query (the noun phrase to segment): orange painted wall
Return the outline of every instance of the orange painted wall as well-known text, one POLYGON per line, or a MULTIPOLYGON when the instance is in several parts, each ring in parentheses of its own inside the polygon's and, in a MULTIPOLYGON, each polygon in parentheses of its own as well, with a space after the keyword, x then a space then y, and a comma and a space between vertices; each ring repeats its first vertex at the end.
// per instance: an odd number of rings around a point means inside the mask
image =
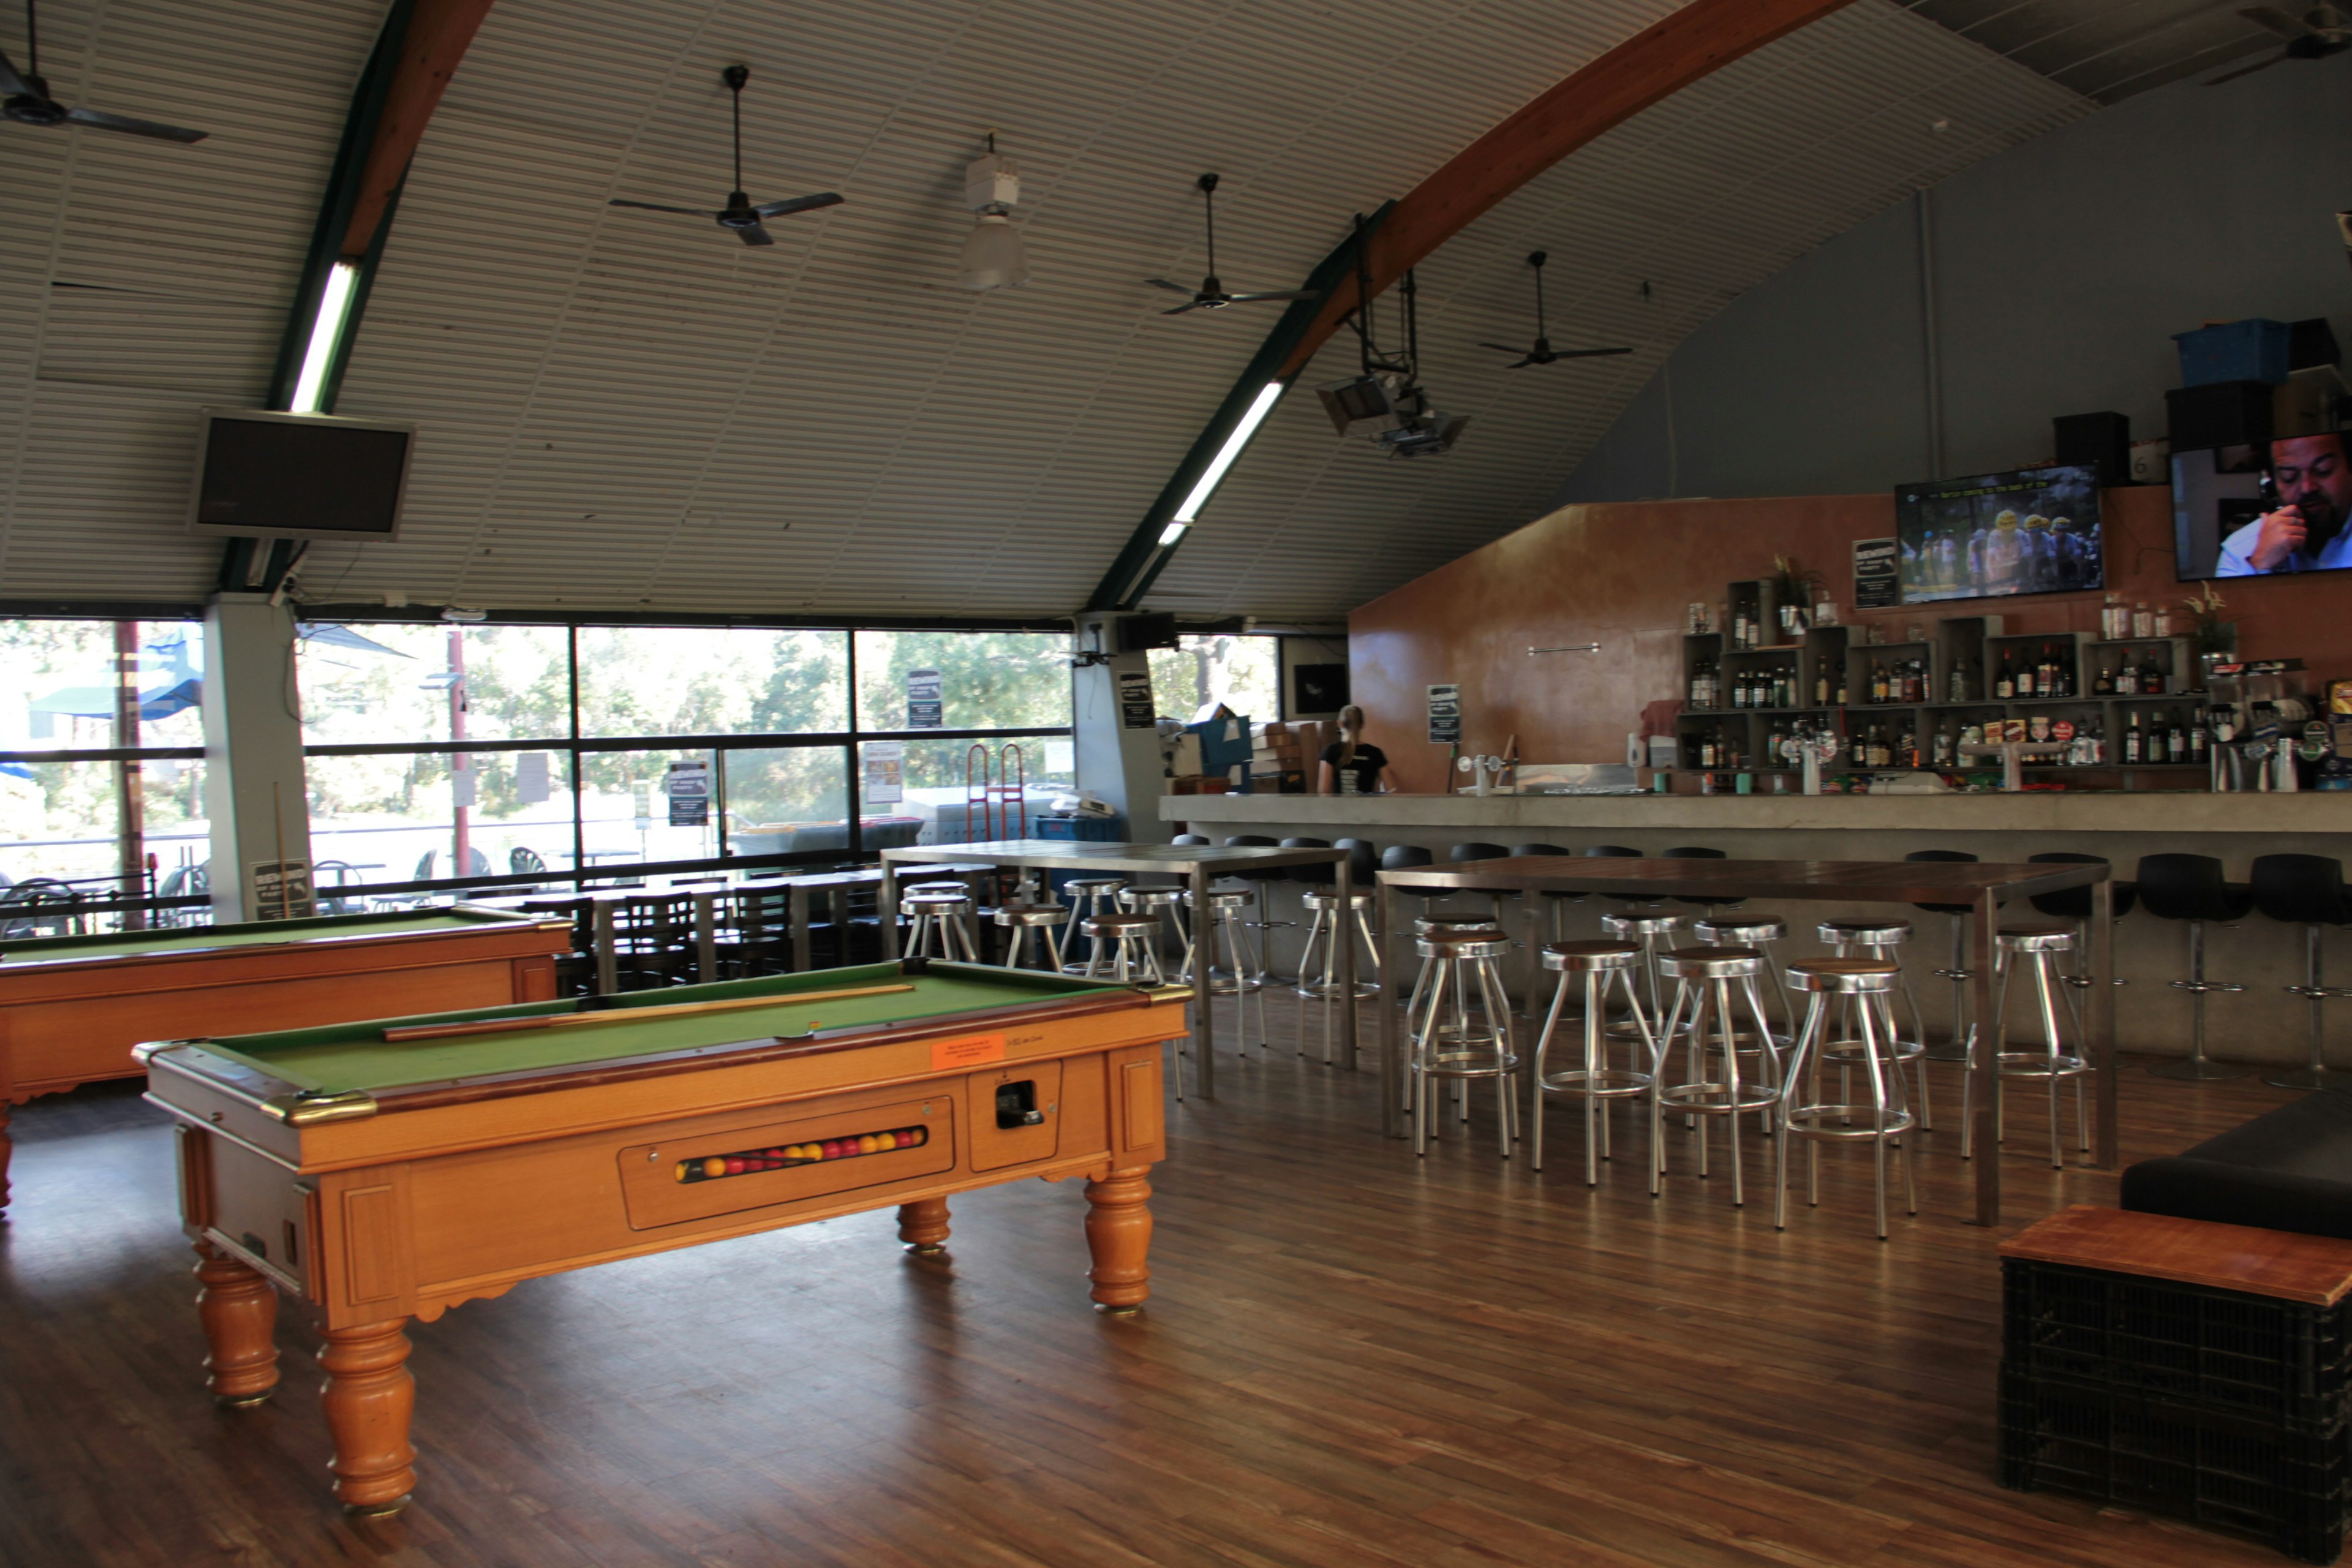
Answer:
MULTIPOLYGON (((1367 736, 1391 757, 1392 787, 1414 793, 1444 790, 1445 749, 1426 742, 1426 686, 1452 682, 1463 688, 1465 750, 1499 752, 1516 732, 1522 758, 1538 762, 1620 762, 1646 702, 1680 696, 1680 639, 1687 603, 1718 604, 1727 582, 1768 575, 1778 552, 1825 575, 1845 621, 1876 620, 1899 639, 1904 623, 1945 615, 2000 614, 2010 633, 2096 632, 2102 593, 1965 601, 1858 616, 1851 609, 1851 542, 1894 533, 1892 498, 1877 495, 1570 505, 1361 607, 1350 616, 1349 658, 1353 697, 1368 712, 1367 736), (1528 656, 1527 647, 1598 641, 1601 653, 1528 656)), ((2317 679, 2352 675, 2352 572, 2220 584, 2246 658, 2301 656, 2317 679)), ((2110 587, 2126 601, 2175 604, 2194 588, 2174 581, 2168 489, 2134 486, 2102 497, 2110 587)))

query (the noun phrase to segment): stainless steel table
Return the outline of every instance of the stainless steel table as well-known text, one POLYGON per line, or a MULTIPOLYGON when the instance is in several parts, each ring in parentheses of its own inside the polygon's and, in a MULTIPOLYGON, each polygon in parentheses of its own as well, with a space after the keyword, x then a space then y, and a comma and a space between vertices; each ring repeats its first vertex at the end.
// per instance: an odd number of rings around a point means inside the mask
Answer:
MULTIPOLYGON (((1343 849, 1239 846, 1192 846, 1024 839, 965 844, 900 847, 883 849, 882 925, 887 956, 898 956, 896 868, 904 863, 983 862, 1003 868, 1080 871, 1099 874, 1172 874, 1185 878, 1192 890, 1194 925, 1208 913, 1207 891, 1216 876, 1310 865, 1332 865, 1343 917, 1351 888, 1350 853, 1343 849)), ((1214 1096, 1209 964, 1195 958, 1192 984, 1193 1076, 1196 1090, 1204 1097, 1214 1096)), ((1353 996, 1357 965, 1343 918, 1339 939, 1338 992, 1342 999, 1353 996)), ((1357 1066, 1356 1008, 1348 1001, 1342 1005, 1342 1058, 1351 1070, 1357 1066)), ((1202 951, 1196 935, 1196 955, 1202 951)))
POLYGON ((1398 955, 1393 889, 1533 893, 1568 890, 1637 901, 1668 898, 1756 899, 1972 906, 1977 945, 1973 996, 1976 1028, 1971 1068, 1982 1089, 1974 1106, 1977 1224, 2000 1222, 2000 1163, 1996 1131, 2000 1087, 1994 1062, 1993 963, 2002 902, 2076 887, 2092 887, 2091 966, 2084 1019, 2096 1082, 2097 1121, 2095 1163, 2110 1169, 2117 1159, 2113 1021, 2113 888, 2105 862, 2028 864, 1525 857, 1379 872, 1379 925, 1385 943, 1381 1048, 1383 1133, 1402 1136, 1402 1062, 1398 1034, 1397 992, 1403 971, 1398 955))

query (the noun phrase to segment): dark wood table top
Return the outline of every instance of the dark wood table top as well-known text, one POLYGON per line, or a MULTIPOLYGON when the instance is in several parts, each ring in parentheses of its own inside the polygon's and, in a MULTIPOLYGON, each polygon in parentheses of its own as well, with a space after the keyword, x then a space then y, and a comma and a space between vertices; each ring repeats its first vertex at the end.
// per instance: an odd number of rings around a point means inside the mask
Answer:
POLYGON ((1632 899, 1716 896, 1949 904, 1968 903, 1989 889, 2002 900, 2090 885, 2109 878, 2105 863, 1978 863, 1564 857, 1507 858, 1378 872, 1381 884, 1406 889, 1508 891, 1589 891, 1632 899))
POLYGON ((2352 1241, 2090 1205, 2074 1205, 2042 1221, 2001 1244, 2001 1257, 2168 1279, 2321 1306, 2333 1306, 2352 1289, 2352 1241))

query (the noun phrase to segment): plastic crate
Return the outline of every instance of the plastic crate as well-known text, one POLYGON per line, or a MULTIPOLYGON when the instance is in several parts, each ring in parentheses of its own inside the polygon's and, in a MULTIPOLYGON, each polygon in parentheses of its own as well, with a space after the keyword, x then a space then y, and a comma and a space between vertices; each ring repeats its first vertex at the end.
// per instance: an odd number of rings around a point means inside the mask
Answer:
POLYGON ((1089 816, 1062 816, 1037 815, 1031 817, 1031 837, 1038 839, 1098 842, 1121 842, 1125 837, 1123 818, 1089 816))
POLYGON ((2326 1436, 2293 1434, 2205 1409, 2029 1374, 2005 1364, 2000 1373, 1999 1449, 2000 1484, 2016 1490, 2063 1490, 2263 1539, 2291 1558, 2317 1564, 2336 1562, 2344 1543, 2347 1500, 2352 1500, 2352 1441, 2343 1430, 2326 1436))
POLYGON ((2266 319, 2253 318, 2172 335, 2179 351, 2183 384, 2192 386, 2235 381, 2256 381, 2273 385, 2289 380, 2291 331, 2286 323, 2266 319))
POLYGON ((2298 1434, 2323 1436, 2343 1432, 2352 1387, 2352 1300, 2326 1308, 2182 1282, 2011 1258, 2004 1260, 2004 1363, 2026 1374, 2065 1379, 2125 1394, 2179 1402, 2298 1434))

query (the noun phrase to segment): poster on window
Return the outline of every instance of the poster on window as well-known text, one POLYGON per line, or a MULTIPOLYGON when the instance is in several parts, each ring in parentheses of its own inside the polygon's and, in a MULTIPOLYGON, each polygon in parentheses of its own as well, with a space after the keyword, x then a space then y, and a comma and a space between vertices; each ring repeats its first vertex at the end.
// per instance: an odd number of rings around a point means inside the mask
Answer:
POLYGON ((263 920, 311 918, 316 912, 310 864, 303 859, 280 862, 257 862, 250 866, 254 906, 249 912, 252 919, 263 920))
POLYGON ((517 798, 520 805, 533 805, 544 803, 551 797, 551 773, 550 752, 520 752, 516 756, 515 784, 517 798))
POLYGON ((672 826, 703 826, 709 822, 709 772, 707 761, 697 761, 670 763, 666 785, 668 801, 668 825, 672 826))
POLYGON ((908 671, 906 681, 908 716, 906 727, 911 730, 942 728, 943 724, 943 683, 941 672, 934 668, 908 671))
POLYGON ((864 804, 870 805, 897 804, 904 800, 904 743, 896 742, 867 742, 863 752, 863 779, 861 795, 864 804))

